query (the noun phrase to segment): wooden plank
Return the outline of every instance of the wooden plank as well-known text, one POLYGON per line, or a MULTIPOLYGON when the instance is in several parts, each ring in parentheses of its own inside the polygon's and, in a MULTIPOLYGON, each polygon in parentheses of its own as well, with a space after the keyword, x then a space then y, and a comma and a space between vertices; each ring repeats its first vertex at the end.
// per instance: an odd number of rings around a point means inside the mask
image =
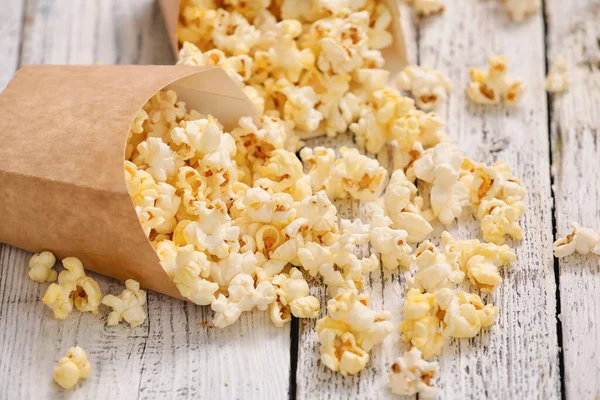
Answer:
MULTIPOLYGON (((527 213, 521 220, 525 237, 523 241, 509 244, 515 247, 518 259, 504 275, 505 281, 493 295, 486 296, 488 301, 498 306, 500 314, 497 323, 473 340, 453 340, 445 349, 440 361, 441 374, 440 385, 444 398, 560 398, 560 379, 557 342, 555 284, 551 249, 552 237, 551 199, 546 98, 543 86, 545 55, 542 14, 538 14, 520 25, 510 21, 499 3, 466 0, 459 4, 449 4, 443 16, 428 19, 421 24, 419 46, 420 62, 446 73, 454 85, 448 104, 440 113, 447 122, 447 131, 467 156, 479 161, 491 162, 496 159, 504 159, 529 192, 526 201, 527 213), (469 67, 487 67, 487 57, 495 54, 504 54, 510 61, 509 75, 522 79, 528 86, 527 94, 519 106, 511 110, 500 107, 476 106, 467 99, 465 91, 469 81, 469 67)), ((477 224, 465 217, 451 232, 462 239, 481 237, 477 224)))
MULTIPOLYGON (((148 292, 147 319, 145 324, 132 330, 126 326, 106 327, 105 322, 108 309, 103 307, 100 316, 74 312, 66 321, 54 321, 49 309, 40 302, 47 286, 29 280, 26 273, 29 253, 2 244, 0 258, 0 394, 11 393, 12 398, 43 398, 59 396, 60 390, 52 381, 52 369, 56 361, 74 344, 85 348, 93 365, 92 376, 72 393, 72 399, 115 398, 203 397, 205 393, 212 393, 218 398, 284 398, 288 396, 290 360, 290 327, 275 328, 264 313, 245 315, 235 325, 225 330, 213 330, 200 326, 200 322, 212 320, 210 308, 196 306, 148 292)), ((49 0, 28 1, 26 17, 29 22, 24 33, 22 63, 89 64, 100 62, 119 63, 173 64, 173 60, 164 26, 156 4, 153 0, 103 1, 86 2, 66 0, 59 3, 49 0)), ((91 273, 99 283, 104 293, 120 293, 123 283, 91 273)))
POLYGON ((0 8, 0 21, 2 21, 0 25, 0 54, 2 54, 2 68, 0 68, 0 92, 4 89, 6 85, 12 77, 19 64, 19 55, 21 39, 23 28, 25 22, 23 17, 24 7, 24 0, 6 0, 0 8))
MULTIPOLYGON (((568 75, 570 87, 566 94, 551 96, 551 115, 555 212, 558 236, 563 237, 571 231, 569 226, 572 221, 600 231, 600 116, 597 111, 600 100, 600 27, 600 3, 592 0, 575 0, 568 2, 551 0, 546 2, 548 53, 549 64, 558 57, 564 57, 569 63, 568 75)), ((568 399, 600 397, 600 383, 598 379, 600 347, 600 267, 599 257, 574 255, 559 260, 561 313, 565 395, 568 399)))

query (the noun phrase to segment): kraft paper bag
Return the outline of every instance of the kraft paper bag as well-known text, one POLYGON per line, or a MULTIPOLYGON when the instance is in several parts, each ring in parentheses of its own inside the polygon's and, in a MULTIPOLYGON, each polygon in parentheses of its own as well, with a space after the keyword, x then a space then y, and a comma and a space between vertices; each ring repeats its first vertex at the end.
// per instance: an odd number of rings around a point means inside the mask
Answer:
MULTIPOLYGON (((391 12, 393 20, 391 26, 391 30, 394 40, 392 45, 383 51, 386 62, 386 68, 392 72, 392 77, 403 68, 408 62, 400 18, 399 4, 400 0, 384 0, 391 12)), ((180 48, 177 33, 181 5, 180 0, 159 0, 159 4, 163 14, 172 49, 176 58, 180 48)))
POLYGON ((33 252, 50 250, 59 258, 74 256, 82 260, 86 269, 121 280, 132 278, 140 282, 143 287, 181 299, 178 289, 164 271, 154 250, 143 232, 127 190, 124 173, 124 158, 127 136, 131 123, 140 109, 155 93, 164 88, 174 89, 189 108, 217 117, 227 130, 234 127, 241 116, 257 114, 252 103, 222 69, 213 67, 157 66, 26 66, 20 69, 0 97, 2 116, 0 120, 0 241, 33 252))

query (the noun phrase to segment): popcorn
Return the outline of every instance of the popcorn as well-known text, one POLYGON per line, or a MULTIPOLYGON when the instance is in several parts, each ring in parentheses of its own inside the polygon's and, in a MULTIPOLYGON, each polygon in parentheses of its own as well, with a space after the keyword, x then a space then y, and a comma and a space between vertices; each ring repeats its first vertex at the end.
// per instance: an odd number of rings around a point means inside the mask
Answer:
POLYGON ((211 263, 203 252, 195 251, 193 245, 187 245, 179 248, 175 261, 176 267, 173 276, 173 280, 181 294, 188 299, 198 305, 208 305, 215 301, 215 292, 220 288, 217 283, 211 282, 207 279, 210 275, 211 263))
POLYGON ((302 161, 308 165, 305 175, 307 175, 313 192, 317 192, 321 190, 325 190, 328 196, 332 198, 341 190, 338 183, 331 175, 331 167, 334 163, 336 158, 334 150, 320 146, 313 149, 307 147, 301 148, 300 155, 302 161))
POLYGON ((443 315, 442 333, 445 337, 464 338, 470 338, 475 336, 479 333, 481 329, 489 326, 494 323, 498 313, 497 309, 491 305, 484 305, 478 295, 461 291, 455 293, 452 289, 444 288, 436 292, 434 298, 434 306, 440 310, 437 312, 443 315))
POLYGON ((449 79, 441 73, 426 66, 420 67, 415 65, 411 65, 406 67, 396 78, 396 82, 399 88, 410 92, 415 101, 416 105, 422 110, 427 111, 431 111, 439 108, 441 104, 445 102, 448 94, 451 88, 451 83, 449 79))
POLYGON ((404 353, 404 356, 398 357, 392 365, 389 375, 389 387, 392 392, 399 395, 409 396, 417 394, 421 397, 436 397, 438 393, 438 389, 433 382, 439 370, 439 366, 437 362, 428 362, 423 359, 418 348, 414 347, 409 351, 404 353))
POLYGON ((406 241, 410 242, 420 242, 434 230, 421 214, 422 199, 416 196, 417 190, 416 186, 408 180, 402 170, 399 169, 393 172, 384 195, 384 203, 386 212, 393 222, 392 227, 395 229, 404 229, 407 233, 406 241))
POLYGON ((541 0, 500 0, 504 2, 504 6, 510 15, 513 21, 520 22, 524 21, 528 17, 536 13, 540 10, 541 6, 541 0))
POLYGON ((108 314, 107 325, 111 326, 118 325, 123 319, 133 328, 142 324, 146 318, 146 314, 143 307, 146 302, 146 292, 140 289, 140 284, 136 281, 132 279, 128 279, 125 283, 126 289, 118 296, 110 295, 104 296, 101 303, 114 309, 108 314))
POLYGON ((440 322, 434 309, 434 293, 424 293, 418 288, 408 289, 402 310, 405 319, 400 324, 400 329, 402 339, 406 342, 411 344, 422 352, 424 359, 428 359, 435 355, 439 355, 445 340, 440 331, 440 322))
POLYGON ((83 266, 80 260, 74 257, 67 257, 61 261, 66 269, 58 275, 58 283, 51 284, 47 289, 42 301, 52 309, 56 319, 63 319, 68 316, 74 305, 80 312, 90 312, 97 315, 102 296, 100 288, 97 282, 93 279, 86 276, 83 266))
POLYGON ((560 93, 565 92, 568 88, 568 80, 567 73, 568 69, 566 60, 561 57, 555 60, 552 64, 548 72, 545 83, 545 88, 547 92, 554 93, 560 93))
POLYGON ((589 253, 600 255, 600 232, 596 232, 588 228, 583 228, 576 223, 571 224, 572 231, 564 238, 560 238, 554 242, 553 247, 555 257, 560 258, 573 254, 575 252, 585 255, 589 253))
POLYGON ((468 188, 463 182, 459 181, 460 168, 463 162, 463 157, 453 144, 447 143, 440 143, 433 148, 426 151, 411 167, 416 177, 433 185, 431 189, 430 200, 433 213, 443 224, 448 225, 461 215, 463 207, 467 204, 468 198, 468 188))
POLYGON ((213 324, 219 328, 223 328, 237 321, 243 311, 249 311, 256 307, 260 310, 265 310, 276 298, 275 287, 268 281, 262 281, 255 286, 255 282, 252 276, 242 273, 232 279, 228 288, 229 296, 225 297, 222 293, 218 297, 210 306, 215 313, 213 324))
POLYGON ((412 7, 417 15, 423 16, 425 17, 430 15, 439 14, 443 12, 445 8, 444 4, 439 0, 404 0, 404 2, 409 3, 412 7))
POLYGON ((341 192, 336 193, 338 197, 345 198, 348 194, 355 199, 362 201, 369 201, 373 200, 383 187, 387 173, 385 169, 379 165, 378 161, 359 154, 358 150, 342 147, 340 151, 341 158, 336 161, 334 165, 334 176, 341 181, 341 192))
POLYGON ((429 293, 434 293, 438 290, 444 288, 453 288, 455 284, 461 284, 464 278, 464 274, 459 265, 458 260, 458 255, 453 253, 447 253, 443 254, 429 241, 425 241, 416 249, 416 263, 418 268, 412 285, 429 293))
POLYGON ((57 277, 57 272, 52 269, 56 262, 56 258, 51 252, 47 251, 42 251, 44 252, 34 254, 29 261, 29 265, 30 269, 28 274, 31 279, 40 283, 47 282, 52 282, 56 281, 57 277))
POLYGON ((319 124, 323 117, 320 112, 314 109, 315 105, 319 100, 313 88, 307 86, 303 87, 287 86, 281 91, 287 98, 284 107, 284 116, 286 120, 294 121, 296 128, 309 132, 313 132, 318 128, 319 124))
POLYGON ((91 370, 91 366, 83 349, 78 346, 70 348, 66 356, 60 359, 54 369, 53 373, 54 381, 64 389, 68 390, 73 388, 77 384, 79 380, 88 378, 91 370))
POLYGON ((508 106, 516 104, 520 101, 524 94, 525 90, 524 84, 519 80, 512 81, 507 74, 507 59, 503 56, 493 56, 488 59, 490 66, 487 73, 480 69, 476 68, 471 68, 470 73, 471 82, 467 90, 468 97, 474 102, 478 104, 491 105, 503 103, 508 106))
POLYGON ((506 234, 517 240, 521 240, 523 236, 522 230, 517 220, 526 212, 521 201, 513 204, 509 204, 499 199, 493 199, 491 200, 483 200, 480 205, 477 211, 477 217, 480 221, 484 240, 492 242, 499 245, 504 243, 506 234))
POLYGON ((260 39, 260 32, 253 26, 252 26, 244 16, 235 11, 230 13, 223 9, 218 9, 216 15, 211 38, 215 45, 220 49, 227 53, 234 55, 248 54, 253 47, 257 44, 260 39))
POLYGON ((447 232, 442 232, 442 243, 444 251, 447 257, 456 257, 461 270, 466 274, 473 285, 483 292, 492 292, 503 281, 499 273, 499 267, 507 265, 516 259, 515 253, 506 245, 499 246, 492 243, 483 243, 478 240, 456 240, 447 232))
POLYGON ((412 248, 407 243, 407 237, 408 235, 406 231, 393 229, 387 226, 381 226, 372 228, 370 235, 372 250, 380 254, 382 263, 385 268, 392 271, 400 267, 408 269, 413 259, 412 254, 412 248))
POLYGON ((146 170, 157 182, 164 182, 175 174, 179 165, 176 154, 170 148, 161 138, 156 137, 152 137, 139 144, 137 148, 141 157, 149 167, 146 170))
POLYGON ((276 327, 281 327, 287 322, 291 321, 291 315, 303 318, 316 318, 320 309, 320 304, 317 298, 313 296, 309 296, 309 288, 308 284, 304 279, 301 272, 295 268, 291 268, 288 274, 279 274, 274 277, 271 282, 275 288, 276 300, 270 306, 270 316, 273 323, 276 327))
POLYGON ((350 374, 354 375, 363 370, 369 359, 368 351, 381 342, 393 329, 390 312, 376 312, 369 307, 370 299, 366 294, 360 294, 352 282, 348 282, 347 286, 340 289, 335 297, 329 301, 327 306, 329 315, 317 321, 316 329, 319 336, 321 361, 324 365, 334 371, 338 371, 344 375, 350 374))

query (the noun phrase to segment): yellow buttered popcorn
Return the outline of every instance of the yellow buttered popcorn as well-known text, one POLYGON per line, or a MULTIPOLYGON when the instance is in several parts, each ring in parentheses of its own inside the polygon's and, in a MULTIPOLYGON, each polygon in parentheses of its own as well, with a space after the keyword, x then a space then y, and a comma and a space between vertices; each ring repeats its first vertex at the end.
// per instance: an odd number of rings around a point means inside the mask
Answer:
POLYGON ((456 240, 447 232, 442 232, 442 245, 445 254, 449 256, 455 256, 459 265, 461 270, 466 274, 473 285, 483 292, 489 292, 495 290, 498 285, 502 282, 502 278, 499 273, 499 267, 507 265, 516 259, 515 253, 506 245, 497 245, 493 243, 483 243, 478 240, 456 240))
POLYGON ((117 325, 124 319, 132 328, 142 324, 146 318, 146 314, 143 307, 146 302, 146 292, 140 289, 139 283, 131 278, 125 281, 126 289, 118 296, 110 295, 104 296, 101 303, 114 309, 108 314, 107 325, 117 325))
POLYGON ((492 105, 503 103, 508 106, 518 104, 525 93, 525 85, 519 80, 512 80, 507 76, 508 64, 508 60, 503 56, 493 56, 488 59, 489 65, 489 69, 487 73, 481 69, 475 68, 471 68, 470 73, 471 82, 467 90, 467 94, 470 100, 477 104, 492 105))
POLYGON ((30 269, 28 274, 31 279, 40 283, 47 282, 52 282, 56 281, 57 277, 57 272, 52 269, 56 262, 54 254, 48 251, 43 252, 34 254, 31 258, 29 262, 29 267, 30 269))
POLYGON ((482 328, 488 327, 494 323, 498 314, 497 308, 492 305, 484 305, 481 299, 478 295, 461 291, 456 292, 451 289, 445 288, 436 292, 434 298, 434 306, 440 316, 442 323, 442 333, 445 337, 464 338, 470 338, 475 336, 480 332, 482 328))
POLYGON ((340 151, 341 158, 336 161, 334 165, 334 176, 340 181, 341 187, 341 192, 337 193, 338 197, 344 198, 348 195, 357 200, 366 201, 374 200, 383 188, 387 174, 387 171, 380 165, 378 161, 360 154, 358 150, 342 147, 340 151))
POLYGON ((86 276, 83 266, 80 260, 74 257, 67 257, 61 261, 66 269, 58 275, 58 283, 54 283, 49 286, 42 300, 44 304, 48 305, 52 310, 56 319, 63 319, 68 316, 74 305, 80 312, 90 312, 94 314, 98 313, 101 302, 102 296, 101 290, 97 282, 92 278, 86 276))
POLYGON ((271 305, 270 317, 275 326, 281 327, 287 322, 291 321, 291 315, 301 318, 316 318, 320 309, 320 304, 317 298, 313 296, 309 296, 309 286, 299 270, 295 268, 291 268, 288 274, 279 274, 274 277, 271 282, 275 289, 276 299, 271 305))
POLYGON ((53 373, 54 381, 64 389, 70 390, 77 384, 80 379, 85 379, 89 377, 91 369, 91 366, 83 349, 78 346, 70 348, 66 356, 60 359, 54 369, 53 373))
POLYGON ((369 359, 369 351, 376 345, 382 342, 392 330, 391 316, 389 312, 377 312, 370 308, 370 300, 367 294, 359 293, 352 281, 347 281, 345 286, 339 289, 337 295, 327 302, 328 316, 317 321, 317 332, 319 336, 321 361, 324 365, 334 371, 338 371, 344 375, 354 375, 364 369, 369 359))
POLYGON ((440 330, 440 321, 434 309, 434 293, 423 293, 420 289, 414 288, 407 291, 405 302, 402 308, 404 319, 400 324, 400 331, 404 341, 411 344, 422 352, 423 358, 428 359, 433 356, 440 354, 445 340, 440 330))

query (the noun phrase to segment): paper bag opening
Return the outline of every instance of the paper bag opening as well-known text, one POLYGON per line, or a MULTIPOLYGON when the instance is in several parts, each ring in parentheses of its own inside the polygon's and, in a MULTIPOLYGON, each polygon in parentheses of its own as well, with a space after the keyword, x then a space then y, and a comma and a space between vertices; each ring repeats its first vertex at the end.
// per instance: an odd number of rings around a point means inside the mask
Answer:
POLYGON ((140 109, 158 91, 165 88, 176 90, 180 99, 191 108, 218 118, 226 129, 233 128, 241 116, 257 114, 253 104, 223 70, 213 67, 204 68, 177 66, 25 66, 19 70, 0 97, 0 109, 4 112, 0 124, 0 216, 0 241, 33 252, 50 250, 60 258, 75 256, 81 259, 87 269, 121 280, 132 278, 140 282, 143 287, 181 299, 178 290, 163 269, 155 252, 144 233, 127 190, 123 168, 127 135, 132 122, 140 109))

